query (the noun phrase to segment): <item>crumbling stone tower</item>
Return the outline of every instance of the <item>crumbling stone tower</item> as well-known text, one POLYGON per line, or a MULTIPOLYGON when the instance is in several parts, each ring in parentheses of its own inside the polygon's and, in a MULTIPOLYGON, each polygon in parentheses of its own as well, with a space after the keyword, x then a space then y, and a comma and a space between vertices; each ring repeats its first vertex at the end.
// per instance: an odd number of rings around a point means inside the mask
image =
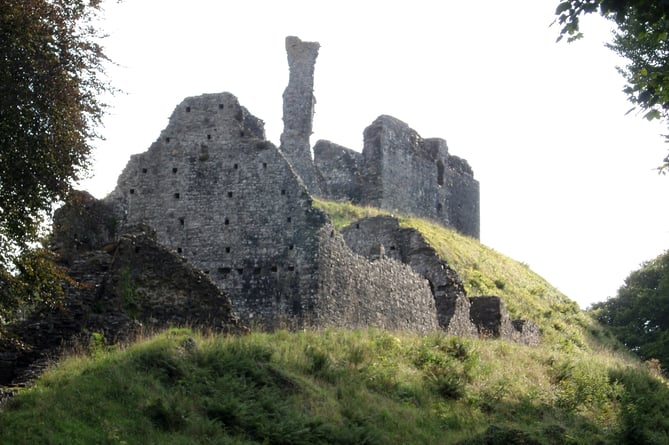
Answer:
POLYGON ((310 137, 312 133, 313 119, 316 101, 313 92, 315 63, 320 45, 316 42, 303 42, 298 37, 288 36, 285 41, 290 72, 289 77, 289 83, 283 94, 283 116, 284 128, 281 138, 281 149, 312 195, 320 195, 319 175, 314 166, 311 153, 310 137))

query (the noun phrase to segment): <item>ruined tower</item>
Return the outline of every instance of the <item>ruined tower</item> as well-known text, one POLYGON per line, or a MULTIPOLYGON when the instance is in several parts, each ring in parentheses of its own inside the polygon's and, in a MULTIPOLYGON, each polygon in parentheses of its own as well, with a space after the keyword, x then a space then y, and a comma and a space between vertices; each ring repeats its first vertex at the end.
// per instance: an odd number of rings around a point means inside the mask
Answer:
POLYGON ((285 43, 290 72, 289 77, 289 83, 283 94, 283 116, 284 128, 281 138, 281 149, 295 171, 301 178, 310 193, 316 195, 320 195, 319 176, 314 166, 311 153, 310 138, 312 131, 313 118, 316 101, 313 92, 315 63, 320 45, 316 42, 303 42, 298 37, 288 36, 285 43))

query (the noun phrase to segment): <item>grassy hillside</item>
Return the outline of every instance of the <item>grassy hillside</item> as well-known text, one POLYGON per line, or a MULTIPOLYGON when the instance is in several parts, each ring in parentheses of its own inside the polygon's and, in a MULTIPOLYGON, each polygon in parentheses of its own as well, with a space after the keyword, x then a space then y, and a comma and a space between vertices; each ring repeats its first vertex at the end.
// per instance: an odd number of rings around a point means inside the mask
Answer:
MULTIPOLYGON (((128 348, 107 347, 98 335, 84 350, 51 370, 31 389, 12 399, 0 414, 0 444, 358 444, 669 444, 669 391, 667 383, 615 347, 614 341, 571 301, 524 266, 472 240, 418 219, 403 218, 401 224, 418 228, 461 275, 470 294, 501 295, 514 316, 536 321, 543 331, 543 345, 533 348, 496 340, 454 338, 437 333, 426 336, 377 330, 255 333, 243 336, 215 337, 182 328, 147 337, 128 348)), ((372 210, 346 205, 320 202, 340 227, 372 210)))

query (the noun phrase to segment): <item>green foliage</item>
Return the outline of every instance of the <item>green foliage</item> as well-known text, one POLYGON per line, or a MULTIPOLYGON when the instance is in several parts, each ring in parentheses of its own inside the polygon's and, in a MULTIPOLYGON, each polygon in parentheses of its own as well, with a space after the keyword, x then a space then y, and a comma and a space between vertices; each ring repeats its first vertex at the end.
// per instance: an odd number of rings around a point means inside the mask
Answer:
POLYGON ((635 369, 619 369, 610 371, 610 378, 618 383, 623 390, 620 396, 621 406, 621 418, 619 434, 619 443, 632 444, 642 444, 657 445, 669 443, 669 419, 666 415, 669 410, 669 390, 665 382, 661 381, 645 372, 641 372, 635 369))
MULTIPOLYGON (((632 111, 638 108, 648 120, 658 119, 669 120, 669 3, 655 0, 567 0, 561 2, 556 9, 557 21, 561 27, 558 41, 567 35, 570 42, 582 37, 579 20, 582 15, 596 12, 616 23, 618 29, 614 33, 613 41, 607 46, 627 60, 628 64, 623 68, 618 68, 627 83, 624 90, 633 106, 632 111)), ((669 168, 669 155, 658 169, 664 174, 669 168)))
POLYGON ((436 333, 424 336, 372 330, 344 331, 252 333, 244 336, 207 337, 186 329, 173 329, 124 349, 106 347, 102 339, 89 357, 74 356, 48 372, 32 388, 24 390, 0 411, 0 443, 101 444, 139 443, 150 444, 453 444, 474 443, 571 443, 576 444, 665 443, 669 428, 664 416, 669 398, 666 383, 642 369, 630 366, 607 354, 591 353, 558 354, 550 347, 531 348, 499 341, 457 338, 436 333))
POLYGON ((591 311, 599 322, 609 327, 615 336, 626 346, 644 360, 658 359, 665 369, 669 364, 669 250, 653 260, 646 263, 638 270, 631 273, 627 278, 615 297, 593 305, 591 311))
POLYGON ((42 248, 25 250, 18 256, 13 259, 13 274, 0 265, 0 338, 5 324, 12 322, 33 310, 40 307, 56 308, 61 304, 64 296, 63 283, 67 282, 75 284, 62 267, 58 266, 55 261, 55 255, 52 251, 42 248))
POLYGON ((86 169, 91 149, 91 140, 96 136, 95 129, 103 114, 104 106, 98 98, 102 93, 113 91, 104 77, 103 65, 107 60, 99 43, 99 35, 93 24, 100 6, 100 0, 3 0, 0 4, 0 126, 0 265, 7 267, 14 251, 23 249, 38 237, 39 228, 54 202, 64 199, 73 181, 77 180, 86 169))
POLYGON ((131 271, 127 268, 123 268, 120 279, 120 291, 124 308, 133 319, 136 319, 139 313, 140 307, 139 299, 136 292, 131 271))

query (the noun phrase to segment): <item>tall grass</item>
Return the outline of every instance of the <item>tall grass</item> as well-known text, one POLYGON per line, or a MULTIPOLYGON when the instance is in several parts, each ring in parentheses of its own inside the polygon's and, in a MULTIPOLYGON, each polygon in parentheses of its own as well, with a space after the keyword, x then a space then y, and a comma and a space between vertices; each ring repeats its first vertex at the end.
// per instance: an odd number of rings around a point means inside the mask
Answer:
POLYGON ((622 363, 616 357, 580 353, 560 354, 548 347, 531 348, 501 341, 456 338, 437 333, 425 336, 375 330, 255 333, 244 336, 214 337, 176 328, 125 348, 69 358, 40 379, 35 387, 18 395, 0 414, 0 443, 15 444, 320 444, 438 444, 491 443, 489 437, 524 437, 540 443, 662 443, 669 438, 669 427, 660 409, 668 408, 669 392, 665 384, 641 368, 622 363))

